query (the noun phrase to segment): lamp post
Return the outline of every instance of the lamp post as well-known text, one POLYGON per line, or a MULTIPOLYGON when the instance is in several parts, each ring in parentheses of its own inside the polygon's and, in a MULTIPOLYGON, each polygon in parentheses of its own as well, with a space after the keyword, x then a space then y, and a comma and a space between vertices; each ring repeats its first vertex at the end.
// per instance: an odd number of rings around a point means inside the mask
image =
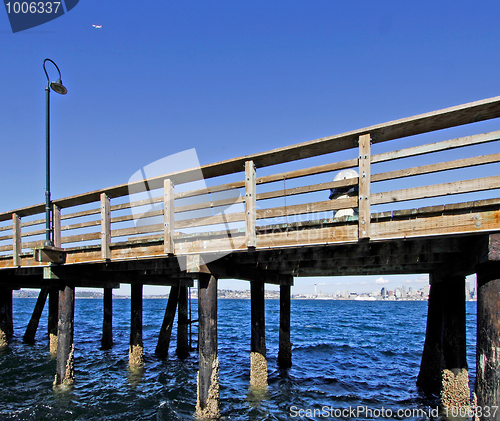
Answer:
POLYGON ((46 222, 46 238, 43 246, 54 246, 51 233, 52 231, 51 224, 51 209, 50 186, 50 88, 59 94, 64 95, 68 92, 62 83, 61 78, 61 73, 55 62, 48 58, 43 61, 43 66, 47 79, 47 84, 45 89, 46 95, 46 189, 45 193, 46 201, 45 199, 46 222), (47 61, 51 62, 56 68, 59 74, 59 77, 56 82, 50 82, 48 74, 45 65, 47 61))

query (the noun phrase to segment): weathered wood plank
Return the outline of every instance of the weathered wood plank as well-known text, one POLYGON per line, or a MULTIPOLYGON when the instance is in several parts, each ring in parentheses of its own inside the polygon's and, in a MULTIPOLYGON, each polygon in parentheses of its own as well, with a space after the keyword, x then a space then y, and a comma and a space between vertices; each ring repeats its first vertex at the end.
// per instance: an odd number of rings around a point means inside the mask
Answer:
POLYGON ((97 215, 101 212, 100 208, 96 208, 98 209, 93 209, 89 210, 76 212, 67 214, 63 214, 61 217, 62 220, 73 219, 81 217, 84 217, 92 215, 97 215))
POLYGON ((496 231, 500 230, 498 222, 500 219, 500 211, 484 211, 482 212, 436 215, 436 216, 418 217, 406 220, 394 220, 379 222, 372 221, 371 238, 373 240, 394 239, 455 234, 474 233, 488 231, 496 231))
POLYGON ((350 168, 356 167, 358 163, 356 159, 342 161, 296 170, 294 170, 277 174, 270 175, 257 178, 257 184, 264 184, 279 181, 292 179, 307 176, 321 174, 340 170, 350 168))
POLYGON ((375 174, 372 175, 372 182, 376 182, 401 178, 425 174, 433 173, 455 169, 465 168, 474 166, 483 165, 496 162, 500 162, 500 153, 493 154, 468 158, 434 164, 387 172, 375 174))
POLYGON ((22 251, 21 238, 22 233, 21 232, 21 219, 19 215, 14 213, 12 215, 13 227, 12 226, 13 234, 13 262, 14 266, 20 266, 21 262, 20 255, 22 251))
MULTIPOLYGON (((94 240, 100 240, 101 238, 101 233, 99 232, 94 232, 96 233, 81 234, 69 236, 65 236, 61 238, 61 243, 64 244, 71 243, 75 243, 94 240)), ((34 242, 33 244, 38 244, 38 242, 34 242)), ((32 248, 34 247, 29 247, 32 248)))
POLYGON ((371 203, 370 194, 371 172, 370 164, 371 160, 371 139, 370 134, 360 136, 359 141, 359 238, 370 238, 370 201, 371 203))
POLYGON ((500 188, 500 176, 492 176, 483 178, 445 183, 411 188, 407 189, 392 191, 371 194, 371 204, 379 204, 419 199, 457 194, 500 188))
POLYGON ((22 243, 22 247, 25 249, 29 249, 40 248, 43 246, 44 242, 44 240, 37 240, 39 241, 26 242, 22 243))
POLYGON ((60 246, 61 248, 61 212, 60 208, 56 205, 53 205, 53 230, 54 228, 53 237, 54 246, 59 248, 60 246))
MULTIPOLYGON (((138 217, 138 215, 123 215, 125 216, 113 217, 111 219, 111 223, 113 224, 121 222, 131 221, 135 221, 138 217)), ((162 218, 164 214, 163 209, 158 209, 160 210, 156 210, 143 213, 140 214, 140 219, 143 219, 161 216, 162 218)), ((163 202, 163 197, 162 200, 163 202)))
POLYGON ((256 241, 256 171, 254 161, 247 161, 245 164, 245 212, 246 234, 246 245, 250 248, 255 248, 257 244, 256 241))
POLYGON ((295 215, 321 212, 357 207, 358 203, 357 197, 353 197, 340 199, 311 203, 287 206, 265 209, 259 209, 256 211, 257 219, 264 219, 295 215))
POLYGON ((244 187, 246 182, 242 181, 238 181, 219 185, 212 186, 208 186, 205 188, 176 193, 175 198, 180 199, 202 195, 208 194, 225 191, 236 190, 244 187))
MULTIPOLYGON (((12 229, 12 224, 8 224, 2 227, 0 227, 0 232, 7 231, 13 230, 12 229)), ((46 220, 43 220, 43 224, 45 221, 46 220)), ((11 218, 10 221, 11 223, 11 218)))
POLYGON ((154 197, 149 197, 149 198, 137 201, 129 202, 113 205, 111 207, 111 211, 113 212, 119 210, 123 210, 132 208, 137 207, 151 205, 164 202, 163 201, 163 194, 162 196, 154 197))
MULTIPOLYGON (((226 191, 237 190, 242 187, 244 187, 244 181, 237 181, 239 182, 230 183, 219 185, 207 187, 200 189, 198 189, 175 193, 174 198, 177 199, 182 199, 205 195, 226 191)), ((113 205, 111 209, 113 211, 118 210, 122 210, 142 206, 153 204, 162 203, 163 201, 163 196, 159 196, 138 201, 123 203, 124 204, 113 205)), ((211 207, 207 205, 206 207, 211 207)))
POLYGON ((110 245, 111 243, 111 227, 110 204, 110 198, 104 192, 101 195, 101 258, 104 260, 109 260, 111 257, 110 245))
POLYGON ((164 182, 164 250, 165 254, 175 254, 173 237, 175 232, 175 228, 174 191, 174 185, 170 179, 166 179, 164 182))
POLYGON ((164 228, 164 223, 160 224, 155 224, 144 226, 112 230, 110 235, 113 237, 120 237, 133 235, 144 234, 142 233, 162 232, 163 234, 164 228))
POLYGON ((44 224, 45 226, 45 219, 38 219, 38 220, 23 222, 21 222, 21 228, 25 228, 26 227, 39 225, 44 224))
POLYGON ((357 225, 345 225, 342 226, 323 228, 269 233, 258 235, 258 249, 306 245, 321 244, 332 244, 346 242, 356 242, 358 239, 358 229, 357 225))
POLYGON ((266 192, 257 194, 257 200, 264 200, 286 196, 290 196, 315 192, 320 191, 328 190, 332 188, 351 186, 358 185, 358 178, 352 178, 348 179, 323 183, 312 185, 297 187, 285 189, 270 192, 266 192))
MULTIPOLYGON (((61 227, 61 231, 67 231, 79 229, 93 227, 102 225, 100 220, 95 220, 93 221, 89 221, 81 223, 65 225, 61 227)), ((113 222, 113 221, 114 220, 110 221, 113 222)))
POLYGON ((189 228, 203 226, 222 224, 233 222, 238 222, 245 221, 245 212, 237 212, 233 213, 227 213, 219 215, 216 215, 209 217, 194 218, 176 221, 175 222, 175 229, 185 228, 189 228))
POLYGON ((190 211, 195 210, 206 209, 210 209, 225 206, 230 206, 234 204, 241 203, 245 203, 245 198, 240 196, 241 197, 232 197, 227 199, 215 201, 199 203, 195 204, 180 206, 175 207, 175 212, 178 213, 190 211))
POLYGON ((236 238, 241 241, 234 241, 235 239, 224 236, 217 238, 209 238, 193 239, 193 241, 188 241, 176 242, 176 255, 182 254, 216 252, 224 252, 238 250, 243 250, 247 249, 245 238, 236 238))
POLYGON ((21 236, 22 238, 39 235, 44 234, 45 234, 46 230, 44 229, 40 229, 42 230, 24 231, 21 234, 21 236))
POLYGON ((500 130, 488 133, 475 135, 452 139, 444 141, 412 147, 373 155, 371 160, 372 164, 382 162, 403 158, 421 155, 440 151, 449 150, 466 146, 479 144, 493 141, 500 140, 500 130))

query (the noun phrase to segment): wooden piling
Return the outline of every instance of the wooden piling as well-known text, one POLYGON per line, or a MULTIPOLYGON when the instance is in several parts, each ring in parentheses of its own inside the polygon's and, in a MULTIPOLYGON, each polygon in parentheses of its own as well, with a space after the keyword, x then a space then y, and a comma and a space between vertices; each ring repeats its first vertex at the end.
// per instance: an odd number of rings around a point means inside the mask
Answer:
POLYGON ((212 274, 206 273, 200 273, 198 280, 198 303, 199 325, 199 361, 198 384, 198 391, 196 411, 199 418, 216 418, 220 417, 219 404, 219 367, 217 347, 217 280, 212 274))
POLYGON ((8 306, 8 332, 9 336, 15 335, 14 334, 13 313, 13 290, 9 290, 7 294, 8 306))
POLYGON ((268 384, 267 377, 268 377, 267 368, 265 330, 265 286, 263 282, 255 281, 251 281, 251 355, 250 386, 256 388, 267 388, 268 384))
POLYGON ((101 347, 103 350, 107 350, 111 348, 113 344, 112 322, 113 314, 113 297, 112 288, 104 288, 103 309, 103 327, 101 343, 101 347))
POLYGON ((466 358, 466 322, 465 277, 461 275, 454 275, 444 276, 432 273, 426 337, 420 372, 417 381, 417 385, 428 393, 440 394, 441 406, 448 408, 464 408, 470 406, 470 395, 468 369, 466 358))
POLYGON ((178 311, 177 343, 176 353, 179 358, 183 359, 188 357, 190 352, 189 340, 188 333, 189 324, 188 309, 188 287, 185 285, 181 285, 179 290, 178 311))
POLYGON ((58 324, 59 302, 59 290, 56 288, 51 288, 49 291, 49 305, 48 324, 49 346, 49 351, 52 356, 57 356, 58 332, 58 324))
POLYGON ((143 284, 131 284, 131 327, 129 351, 129 364, 130 368, 138 368, 144 365, 143 352, 142 327, 143 295, 143 284))
POLYGON ((165 358, 168 356, 168 352, 170 343, 172 329, 173 325, 178 301, 179 297, 179 286, 177 285, 171 287, 163 321, 160 332, 158 342, 155 353, 159 358, 165 358))
POLYGON ((428 309, 426 331, 424 347, 421 360, 420 370, 417 380, 417 386, 429 395, 433 394, 438 395, 441 389, 441 371, 444 364, 442 336, 443 328, 443 310, 442 306, 444 290, 442 282, 437 282, 431 274, 430 283, 430 288, 428 302, 428 309))
POLYGON ((465 285, 465 276, 461 275, 455 275, 444 278, 445 296, 443 302, 443 347, 444 367, 442 373, 441 400, 441 406, 449 408, 464 408, 470 406, 470 394, 468 368, 466 357, 466 308, 465 285))
POLYGON ((291 285, 280 285, 280 320, 279 341, 278 362, 278 366, 284 369, 292 367, 292 346, 290 336, 291 310, 291 285))
POLYGON ((75 288, 71 286, 65 286, 59 293, 58 326, 57 362, 56 367, 56 374, 54 386, 71 386, 74 382, 74 346, 73 342, 74 332, 74 312, 75 288))
MULTIPOLYGON (((478 269, 477 276, 477 338, 476 361, 476 382, 475 391, 478 408, 492 408, 500 406, 500 321, 498 316, 500 312, 500 262, 482 264, 478 269)), ((496 416, 491 418, 480 417, 481 420, 500 420, 500 415, 497 410, 496 416)))
POLYGON ((40 291, 33 313, 26 329, 26 331, 23 337, 23 341, 27 343, 32 343, 35 341, 35 337, 39 322, 41 316, 44 308, 48 293, 48 289, 43 287, 40 291))
POLYGON ((12 290, 5 288, 0 288, 0 349, 4 348, 8 346, 8 337, 13 334, 12 309, 12 290))

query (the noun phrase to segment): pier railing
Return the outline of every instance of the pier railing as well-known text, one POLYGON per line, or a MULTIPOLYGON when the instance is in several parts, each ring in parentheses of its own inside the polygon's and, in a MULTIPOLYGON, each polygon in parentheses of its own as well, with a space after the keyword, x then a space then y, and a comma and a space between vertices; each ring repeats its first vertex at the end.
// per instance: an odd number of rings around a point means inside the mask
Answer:
MULTIPOLYGON (((432 138, 423 134, 500 117, 500 96, 338 135, 221 162, 53 201, 53 235, 55 247, 67 251, 66 263, 75 263, 156 256, 341 243, 435 235, 449 235, 500 230, 500 153, 494 153, 498 150, 500 131, 448 139, 446 132, 434 133, 432 138), (348 177, 333 181, 342 170, 356 170, 348 177)), ((42 248, 45 232, 44 203, 0 214, 0 268, 48 264, 35 261, 33 249, 42 248)))

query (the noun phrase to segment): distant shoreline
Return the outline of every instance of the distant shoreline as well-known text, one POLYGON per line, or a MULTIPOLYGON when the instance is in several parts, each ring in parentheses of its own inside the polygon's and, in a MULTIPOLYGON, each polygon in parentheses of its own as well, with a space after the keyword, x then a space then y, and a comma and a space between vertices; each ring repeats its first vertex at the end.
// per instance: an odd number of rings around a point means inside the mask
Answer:
MULTIPOLYGON (((322 297, 318 298, 310 297, 305 297, 298 293, 297 296, 292 296, 291 300, 318 301, 337 301, 390 302, 413 301, 428 301, 428 297, 409 297, 393 299, 382 298, 368 299, 364 297, 356 296, 347 298, 341 297, 322 297)), ((231 295, 224 291, 220 291, 218 299, 221 300, 250 299, 250 291, 231 291, 231 295)), ((13 298, 18 299, 36 299, 40 293, 35 290, 22 290, 13 292, 13 298)), ((103 300, 103 294, 98 292, 86 291, 76 291, 76 299, 94 299, 103 300)), ((269 291, 266 294, 266 300, 279 300, 279 291, 269 291)), ((169 299, 169 294, 163 295, 144 295, 142 299, 169 299)), ((113 295, 113 299, 121 299, 130 300, 130 295, 113 295)), ((466 301, 478 301, 475 299, 470 299, 466 301)), ((196 295, 191 298, 197 299, 196 295)))

